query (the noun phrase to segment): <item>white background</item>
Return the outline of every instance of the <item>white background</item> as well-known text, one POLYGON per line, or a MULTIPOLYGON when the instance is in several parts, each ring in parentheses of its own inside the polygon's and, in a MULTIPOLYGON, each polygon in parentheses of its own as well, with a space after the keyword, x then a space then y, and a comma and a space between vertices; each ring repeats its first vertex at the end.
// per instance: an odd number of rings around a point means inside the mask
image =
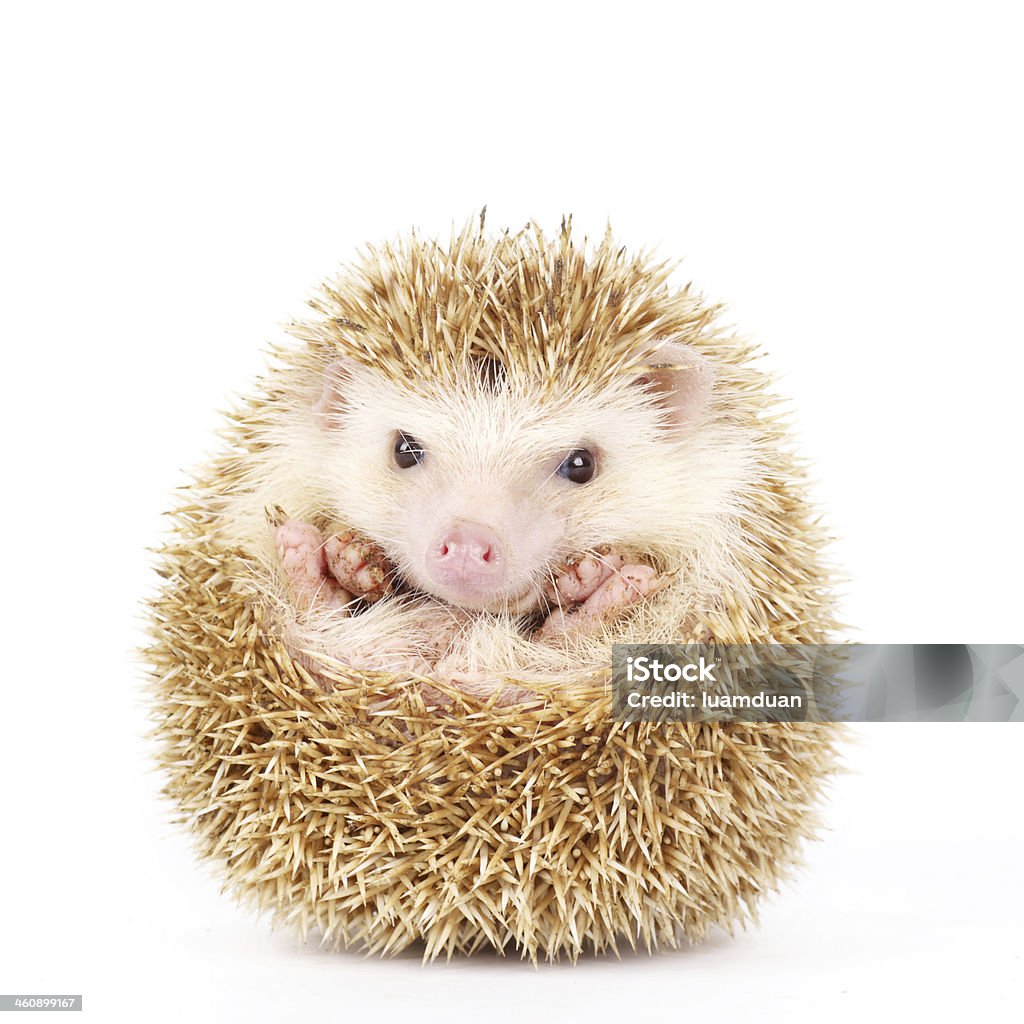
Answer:
POLYGON ((485 957, 444 966, 326 954, 256 923, 223 898, 156 796, 137 664, 139 598, 155 586, 144 548, 159 541, 172 490, 213 447, 219 409, 248 388, 281 324, 358 245, 409 229, 445 233, 487 203, 494 228, 535 218, 552 229, 571 210, 579 230, 599 234, 608 219, 627 245, 657 244, 767 352, 819 480, 817 496, 838 539, 834 555, 849 578, 843 612, 863 641, 1022 641, 1021 467, 1022 271, 1021 31, 1014 4, 618 4, 8 4, 0 26, 2 224, 5 627, 1 684, 0 992, 81 992, 94 1020, 445 1020, 603 1019, 798 1020, 922 1017, 1018 1020, 1024 972, 1022 729, 1018 726, 861 726, 828 806, 829 833, 811 848, 799 884, 766 907, 760 928, 685 952, 539 968, 485 957))

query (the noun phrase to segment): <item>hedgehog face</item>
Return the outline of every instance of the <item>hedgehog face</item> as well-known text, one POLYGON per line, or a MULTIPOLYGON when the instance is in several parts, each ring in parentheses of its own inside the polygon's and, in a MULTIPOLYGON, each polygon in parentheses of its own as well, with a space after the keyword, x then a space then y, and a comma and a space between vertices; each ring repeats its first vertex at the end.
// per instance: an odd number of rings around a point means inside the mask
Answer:
POLYGON ((701 480, 694 478, 694 429, 708 394, 710 377, 694 355, 675 346, 665 350, 666 367, 656 367, 594 390, 561 395, 510 380, 467 370, 460 385, 421 382, 407 387, 372 369, 345 361, 330 365, 316 410, 325 443, 321 467, 333 514, 379 543, 411 585, 452 605, 476 611, 521 613, 535 607, 554 567, 566 557, 610 542, 647 550, 664 546, 666 533, 677 529, 685 507, 700 507, 701 480))

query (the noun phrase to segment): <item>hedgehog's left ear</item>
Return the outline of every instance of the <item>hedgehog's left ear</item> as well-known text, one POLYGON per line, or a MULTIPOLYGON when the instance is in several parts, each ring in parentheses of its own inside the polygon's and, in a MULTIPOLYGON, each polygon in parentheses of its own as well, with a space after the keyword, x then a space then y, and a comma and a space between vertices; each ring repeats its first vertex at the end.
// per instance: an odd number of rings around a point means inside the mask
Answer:
POLYGON ((313 417, 319 427, 326 430, 336 425, 336 416, 345 406, 345 394, 357 365, 354 360, 347 357, 339 357, 328 364, 322 373, 320 394, 312 406, 313 417))
POLYGON ((646 369, 634 379, 634 384, 653 394, 663 410, 667 424, 677 430, 686 432, 699 422, 709 402, 714 376, 708 360, 689 345, 675 342, 666 342, 657 349, 648 362, 646 369))

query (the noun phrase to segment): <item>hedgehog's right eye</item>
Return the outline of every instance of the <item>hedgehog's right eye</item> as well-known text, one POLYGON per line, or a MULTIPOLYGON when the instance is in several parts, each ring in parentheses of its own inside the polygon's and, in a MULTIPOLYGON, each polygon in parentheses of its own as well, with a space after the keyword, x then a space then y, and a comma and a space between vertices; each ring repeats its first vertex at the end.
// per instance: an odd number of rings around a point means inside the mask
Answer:
POLYGON ((393 454, 395 462, 399 468, 407 469, 422 462, 425 457, 425 450, 419 441, 404 432, 399 431, 393 450, 393 454))

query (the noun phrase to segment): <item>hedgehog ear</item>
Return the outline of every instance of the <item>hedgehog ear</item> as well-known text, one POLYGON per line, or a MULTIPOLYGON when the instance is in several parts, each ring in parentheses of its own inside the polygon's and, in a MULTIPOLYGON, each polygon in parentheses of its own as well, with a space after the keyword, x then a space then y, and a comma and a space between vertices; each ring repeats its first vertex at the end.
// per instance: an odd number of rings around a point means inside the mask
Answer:
POLYGON ((348 357, 339 357, 328 364, 322 372, 321 381, 321 393, 312 406, 314 420, 320 428, 326 430, 336 425, 336 416, 345 406, 344 394, 351 380, 356 363, 348 357))
POLYGON ((687 432, 699 422, 709 402, 714 376, 708 360, 689 345, 676 342, 666 342, 655 351, 643 372, 634 379, 634 383, 653 395, 663 411, 667 423, 676 431, 687 432))

